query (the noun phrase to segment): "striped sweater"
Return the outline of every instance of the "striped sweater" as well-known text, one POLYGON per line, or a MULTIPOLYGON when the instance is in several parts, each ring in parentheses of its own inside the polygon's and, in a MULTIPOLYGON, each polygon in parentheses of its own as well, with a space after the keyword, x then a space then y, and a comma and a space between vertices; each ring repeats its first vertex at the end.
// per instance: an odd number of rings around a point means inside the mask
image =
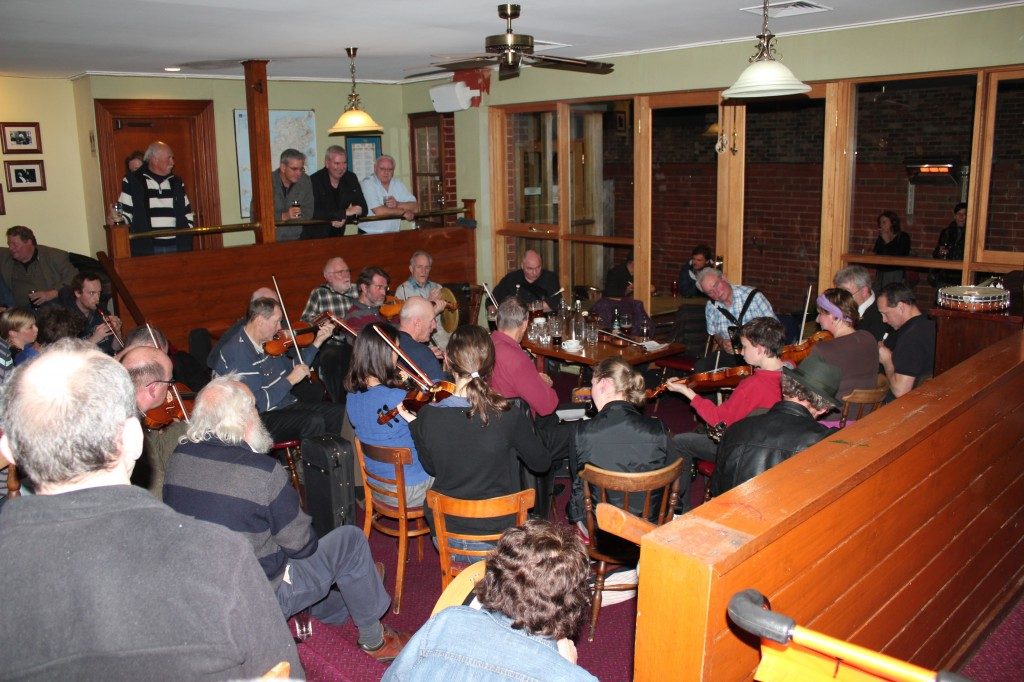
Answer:
POLYGON ((265 573, 276 588, 280 581, 288 560, 308 557, 317 550, 317 538, 312 529, 309 517, 301 510, 297 493, 290 485, 286 472, 272 457, 254 452, 247 445, 232 446, 217 440, 209 440, 199 443, 187 442, 179 445, 168 461, 163 491, 164 502, 177 512, 222 526, 241 534, 248 540, 265 573))

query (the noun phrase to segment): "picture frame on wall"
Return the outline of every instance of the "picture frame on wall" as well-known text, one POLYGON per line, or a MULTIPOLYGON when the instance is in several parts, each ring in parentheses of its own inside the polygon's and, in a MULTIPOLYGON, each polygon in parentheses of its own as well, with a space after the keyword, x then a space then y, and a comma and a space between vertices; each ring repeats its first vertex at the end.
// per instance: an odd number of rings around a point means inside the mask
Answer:
POLYGON ((5 215, 6 213, 2 185, 0 185, 0 215, 5 215))
POLYGON ((29 154, 42 152, 39 122, 2 122, 0 126, 0 134, 2 134, 2 149, 4 154, 29 154))
POLYGON ((352 136, 346 136, 345 141, 348 169, 353 172, 360 181, 365 177, 373 173, 375 161, 382 155, 381 138, 369 136, 364 137, 352 136))
POLYGON ((44 163, 41 159, 31 161, 4 161, 6 179, 9 192, 30 191, 46 191, 44 163))

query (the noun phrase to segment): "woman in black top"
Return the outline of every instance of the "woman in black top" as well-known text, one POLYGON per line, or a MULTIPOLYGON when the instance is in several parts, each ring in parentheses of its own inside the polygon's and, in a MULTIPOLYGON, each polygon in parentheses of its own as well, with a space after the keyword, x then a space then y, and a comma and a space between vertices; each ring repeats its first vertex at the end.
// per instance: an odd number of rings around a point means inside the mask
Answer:
MULTIPOLYGON (((581 423, 576 435, 574 452, 575 461, 570 464, 578 471, 588 464, 610 471, 633 473, 651 471, 664 467, 675 458, 669 454, 669 434, 663 423, 656 418, 643 416, 642 409, 646 403, 644 377, 621 358, 611 357, 602 361, 594 368, 592 382, 592 400, 599 413, 592 419, 581 423)), ((574 481, 570 510, 570 521, 583 520, 583 502, 582 483, 577 477, 574 481)), ((635 495, 631 499, 636 501, 636 508, 630 510, 637 514, 642 513, 642 496, 635 495)))
MULTIPOLYGON (((506 400, 490 388, 489 380, 494 368, 494 348, 487 331, 477 326, 463 326, 452 334, 446 351, 448 368, 455 380, 456 391, 451 397, 422 408, 417 417, 403 410, 403 417, 411 421, 410 427, 422 465, 428 474, 434 476, 433 490, 457 499, 478 500, 508 495, 524 489, 520 476, 520 459, 532 472, 543 473, 551 467, 551 457, 535 431, 528 407, 523 402, 506 400)), ((479 534, 499 533, 514 524, 514 517, 491 519, 463 519, 453 517, 447 520, 447 528, 454 533, 479 534)), ((433 529, 433 520, 429 508, 426 516, 433 529)))
MULTIPOLYGON (((879 233, 874 245, 874 253, 878 255, 893 256, 910 256, 911 244, 909 233, 901 231, 899 218, 894 211, 884 211, 877 216, 877 224, 879 233)), ((906 273, 902 268, 894 266, 879 266, 877 269, 875 289, 877 291, 890 282, 906 280, 906 273)))

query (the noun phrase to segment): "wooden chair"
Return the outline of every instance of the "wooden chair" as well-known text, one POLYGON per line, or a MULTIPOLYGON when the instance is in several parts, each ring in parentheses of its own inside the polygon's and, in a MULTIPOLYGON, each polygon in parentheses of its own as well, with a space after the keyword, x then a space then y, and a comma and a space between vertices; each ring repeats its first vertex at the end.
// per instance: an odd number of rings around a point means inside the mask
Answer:
POLYGON ((843 397, 843 406, 840 421, 839 428, 844 428, 848 421, 858 420, 877 409, 882 403, 889 390, 889 383, 885 374, 878 374, 875 389, 856 389, 843 397), (855 415, 850 419, 851 410, 855 415))
POLYGON ((287 661, 281 661, 261 676, 259 679, 290 679, 290 663, 287 661))
POLYGON ((283 459, 283 463, 288 471, 291 484, 295 488, 299 495, 300 501, 300 505, 305 512, 306 508, 305 495, 304 489, 300 482, 296 462, 299 456, 300 439, 291 440, 276 442, 271 446, 271 453, 280 453, 280 455, 275 454, 279 459, 283 459))
MULTIPOLYGON (((586 464, 578 476, 583 482, 584 504, 586 525, 590 540, 588 551, 591 559, 596 562, 594 592, 588 641, 593 641, 595 629, 601 606, 602 592, 605 588, 605 578, 609 565, 634 565, 638 559, 639 548, 632 545, 627 545, 613 537, 600 535, 595 512, 596 503, 610 503, 628 511, 632 500, 643 499, 641 518, 651 520, 655 494, 659 490, 662 495, 653 522, 660 526, 672 519, 678 496, 679 480, 683 465, 682 460, 678 460, 669 465, 654 471, 638 473, 613 472, 586 464), (609 502, 609 492, 621 493, 621 501, 609 502)), ((612 590, 630 590, 638 588, 636 584, 624 584, 607 587, 612 590)))
MULTIPOLYGON (((449 497, 432 490, 427 492, 426 503, 433 512, 435 534, 440 558, 442 590, 446 588, 459 573, 466 568, 468 562, 453 562, 452 557, 453 552, 449 546, 449 539, 488 542, 496 542, 502 533, 472 535, 448 532, 446 522, 446 515, 467 518, 491 518, 516 515, 515 525, 521 525, 526 521, 528 510, 535 504, 535 490, 527 489, 513 494, 481 500, 465 500, 449 497)), ((488 550, 468 550, 460 549, 456 552, 461 556, 468 556, 482 558, 488 554, 488 550)))
POLYGON ((431 617, 448 607, 462 605, 466 603, 470 594, 475 590, 475 586, 484 576, 486 572, 486 561, 481 560, 469 565, 456 576, 443 591, 436 603, 431 613, 431 617))
POLYGON ((15 465, 9 464, 7 467, 7 479, 6 483, 8 499, 13 499, 21 496, 21 490, 19 474, 15 465))
POLYGON ((423 506, 407 507, 405 493, 404 466, 413 463, 410 448, 394 448, 362 444, 357 437, 353 440, 365 489, 365 508, 364 533, 368 539, 372 529, 398 539, 398 552, 395 583, 393 597, 394 613, 400 613, 405 568, 409 538, 417 537, 418 561, 423 560, 423 537, 430 532, 424 518, 423 506), (394 479, 376 475, 366 469, 366 458, 394 466, 394 479), (388 503, 374 498, 374 494, 386 498, 388 503), (382 484, 394 486, 396 490, 385 488, 382 484), (389 524, 385 519, 392 519, 396 525, 389 524))

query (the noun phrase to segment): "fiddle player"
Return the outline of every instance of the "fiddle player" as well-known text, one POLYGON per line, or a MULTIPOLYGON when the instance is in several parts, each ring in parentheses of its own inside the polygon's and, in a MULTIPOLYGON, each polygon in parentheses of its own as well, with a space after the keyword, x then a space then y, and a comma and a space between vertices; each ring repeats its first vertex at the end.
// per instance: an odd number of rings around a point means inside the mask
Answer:
MULTIPOLYGON (((225 333, 220 336, 207 357, 207 365, 210 370, 214 369, 221 350, 225 342, 229 339, 237 335, 246 322, 246 318, 244 314, 232 324, 225 333)), ((277 294, 274 289, 267 287, 260 287, 253 292, 249 300, 250 303, 258 298, 268 298, 277 300, 277 294)))
POLYGON ((730 367, 739 364, 739 350, 733 345, 734 335, 744 322, 761 317, 776 318, 770 303, 762 292, 752 287, 730 283, 720 270, 707 267, 698 274, 698 285, 703 293, 710 299, 705 306, 705 316, 708 335, 714 337, 715 343, 712 354, 696 362, 696 371, 701 372, 718 367, 730 367))
POLYGON ((268 355, 263 348, 282 328, 283 311, 280 303, 274 298, 263 297, 253 300, 249 305, 244 326, 235 334, 226 340, 219 353, 213 372, 219 376, 234 372, 240 374, 240 379, 253 393, 260 416, 275 441, 310 438, 328 433, 335 434, 340 432, 344 411, 344 405, 322 402, 323 391, 299 388, 310 376, 309 364, 322 344, 335 331, 329 322, 320 325, 310 346, 291 351, 295 360, 287 353, 277 356, 268 355))
MULTIPOLYGON (((127 371, 135 389, 136 408, 142 415, 165 404, 168 398, 172 377, 173 366, 168 354, 151 345, 140 345, 130 348, 121 356, 120 361, 127 371)), ((184 435, 187 425, 184 421, 173 420, 161 428, 143 428, 143 450, 146 466, 137 466, 132 477, 133 484, 143 485, 158 499, 162 499, 162 489, 166 464, 180 438, 184 435)))
POLYGON ((441 324, 441 314, 445 309, 447 304, 441 296, 442 285, 429 280, 433 259, 428 252, 420 250, 413 253, 410 259, 410 277, 395 289, 395 298, 402 300, 406 300, 414 296, 419 296, 430 302, 434 309, 435 328, 432 338, 437 347, 443 351, 446 347, 450 334, 444 330, 441 324))
MULTIPOLYGON (((784 326, 775 317, 757 317, 742 326, 739 330, 743 360, 754 369, 752 375, 741 380, 730 397, 720 405, 709 399, 698 395, 684 380, 669 382, 665 387, 690 399, 692 408, 707 425, 714 427, 721 425, 728 427, 749 415, 752 411, 768 409, 781 399, 781 380, 783 364, 779 356, 785 337, 784 326)), ((678 456, 684 459, 683 473, 680 488, 680 513, 689 509, 690 471, 694 458, 715 461, 717 445, 707 434, 694 431, 674 436, 670 448, 674 459, 678 456)))
POLYGON ((344 319, 357 333, 370 322, 383 322, 384 320, 380 313, 380 307, 385 301, 390 280, 389 276, 382 268, 375 266, 367 266, 361 271, 357 280, 358 296, 346 313, 344 319))
POLYGON ((119 339, 121 328, 121 320, 113 315, 104 316, 98 307, 102 288, 101 281, 97 275, 89 272, 80 272, 72 279, 69 293, 66 289, 59 298, 62 304, 78 316, 83 321, 83 330, 80 338, 95 344, 102 352, 111 355, 122 348, 119 339))
MULTIPOLYGON (((332 257, 325 264, 323 270, 324 282, 311 291, 300 319, 311 324, 322 312, 329 312, 339 319, 344 319, 348 312, 353 306, 359 295, 358 289, 351 279, 351 270, 342 257, 332 257)), ((345 394, 341 384, 350 362, 352 350, 351 339, 345 330, 338 328, 335 332, 321 347, 316 359, 316 364, 329 394, 334 402, 343 402, 345 394)))
POLYGON ((436 327, 434 308, 429 301, 419 296, 415 296, 406 300, 399 314, 399 347, 433 382, 444 380, 444 374, 438 359, 439 351, 435 352, 427 345, 436 327))

